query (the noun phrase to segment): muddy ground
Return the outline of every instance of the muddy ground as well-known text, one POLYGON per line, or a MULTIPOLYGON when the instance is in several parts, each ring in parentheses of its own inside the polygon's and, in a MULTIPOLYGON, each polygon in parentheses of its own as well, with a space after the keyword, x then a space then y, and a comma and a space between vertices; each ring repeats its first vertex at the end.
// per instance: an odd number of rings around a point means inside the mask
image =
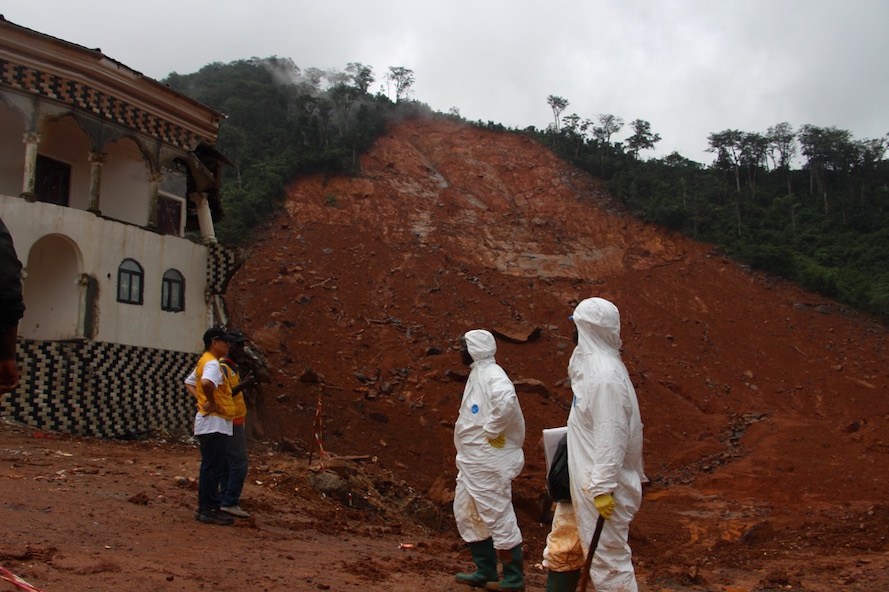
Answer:
POLYGON ((453 573, 469 567, 470 556, 459 543, 449 505, 453 491, 453 429, 466 372, 456 351, 457 336, 471 328, 486 328, 498 335, 498 360, 516 384, 528 427, 525 470, 514 484, 514 499, 524 536, 529 589, 544 589, 540 558, 548 526, 540 430, 565 424, 571 394, 565 380, 572 327, 567 317, 578 300, 595 295, 613 300, 622 312, 625 362, 636 386, 645 425, 646 491, 630 535, 641 590, 689 591, 866 591, 889 589, 887 480, 889 473, 889 414, 886 328, 875 320, 735 263, 714 249, 635 220, 612 201, 602 183, 564 165, 530 140, 434 120, 400 122, 362 161, 361 178, 305 178, 290 186, 284 210, 257 233, 225 296, 232 326, 242 329, 267 362, 263 385, 250 395, 251 466, 242 506, 255 516, 232 527, 207 526, 193 521, 199 453, 183 434, 161 434, 150 442, 110 442, 41 434, 11 424, 0 427, 0 506, 6 535, 0 544, 0 564, 45 590, 451 590, 453 573), (312 432, 320 404, 324 471, 312 432))

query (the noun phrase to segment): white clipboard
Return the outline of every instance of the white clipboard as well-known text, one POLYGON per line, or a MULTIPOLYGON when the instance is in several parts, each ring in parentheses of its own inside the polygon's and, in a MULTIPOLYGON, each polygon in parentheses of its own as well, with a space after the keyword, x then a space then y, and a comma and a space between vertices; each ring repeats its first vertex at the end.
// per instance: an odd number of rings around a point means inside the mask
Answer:
POLYGON ((551 463, 559 442, 563 435, 567 433, 567 426, 562 427, 543 429, 543 440, 546 464, 546 474, 549 474, 551 463))

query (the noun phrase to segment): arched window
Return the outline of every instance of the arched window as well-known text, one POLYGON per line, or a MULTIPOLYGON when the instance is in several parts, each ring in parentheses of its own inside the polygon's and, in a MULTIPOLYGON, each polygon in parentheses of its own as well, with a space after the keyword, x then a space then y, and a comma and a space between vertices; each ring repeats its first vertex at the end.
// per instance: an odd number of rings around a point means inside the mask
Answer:
POLYGON ((144 273, 143 269, 139 263, 132 259, 128 258, 123 261, 119 267, 118 272, 118 283, 117 300, 120 302, 142 305, 143 301, 143 283, 144 273))
POLYGON ((169 269, 163 274, 162 283, 162 300, 161 305, 163 310, 168 311, 183 311, 185 307, 184 304, 184 278, 180 272, 174 269, 169 269))

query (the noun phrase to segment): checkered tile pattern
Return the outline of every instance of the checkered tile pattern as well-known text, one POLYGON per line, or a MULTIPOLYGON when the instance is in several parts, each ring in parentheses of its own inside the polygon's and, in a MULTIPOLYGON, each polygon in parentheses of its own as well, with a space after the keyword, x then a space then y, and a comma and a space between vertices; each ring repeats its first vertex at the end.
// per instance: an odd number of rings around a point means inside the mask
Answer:
POLYGON ((184 388, 183 381, 197 362, 198 354, 96 342, 55 342, 26 340, 19 344, 17 352, 22 382, 14 392, 0 395, 0 415, 41 430, 89 436, 117 438, 139 438, 161 434, 184 436, 191 434, 195 409, 193 400, 184 388))
POLYGON ((223 294, 228 283, 231 277, 236 270, 238 265, 238 259, 235 251, 227 249, 216 243, 210 243, 208 247, 207 282, 207 288, 210 294, 223 294))
POLYGON ((202 141, 210 142, 196 134, 126 102, 71 79, 44 72, 0 58, 0 84, 57 101, 85 110, 105 119, 138 131, 166 143, 190 150, 195 148, 202 141))

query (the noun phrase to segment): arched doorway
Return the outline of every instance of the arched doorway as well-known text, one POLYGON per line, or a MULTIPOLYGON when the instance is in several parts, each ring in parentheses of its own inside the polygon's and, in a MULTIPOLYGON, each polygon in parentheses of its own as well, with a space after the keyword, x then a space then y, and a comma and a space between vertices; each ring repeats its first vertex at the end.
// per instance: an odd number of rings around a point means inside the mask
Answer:
POLYGON ((26 310, 20 325, 20 333, 25 339, 54 341, 80 338, 84 337, 83 329, 84 317, 81 312, 85 296, 85 286, 81 276, 82 258, 78 247, 70 238, 56 234, 44 236, 34 243, 29 252, 23 286, 26 310))

